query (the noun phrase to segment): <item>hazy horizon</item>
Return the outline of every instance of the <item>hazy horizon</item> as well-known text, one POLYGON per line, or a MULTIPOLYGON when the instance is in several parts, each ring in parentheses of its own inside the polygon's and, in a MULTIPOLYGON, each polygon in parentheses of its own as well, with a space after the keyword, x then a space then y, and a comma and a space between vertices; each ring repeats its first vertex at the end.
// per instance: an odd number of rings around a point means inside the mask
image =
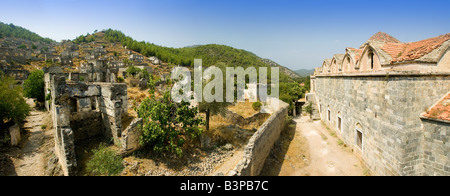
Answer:
POLYGON ((344 53, 346 47, 358 47, 374 34, 382 30, 403 42, 411 42, 450 33, 450 25, 446 25, 450 18, 450 14, 447 10, 450 5, 450 1, 442 0, 418 1, 390 1, 382 0, 375 3, 351 0, 345 1, 302 1, 286 0, 278 1, 256 0, 230 0, 226 1, 182 0, 147 1, 139 0, 124 1, 114 0, 81 1, 71 0, 24 0, 10 1, 0 0, 3 8, 0 21, 24 27, 44 37, 48 37, 57 41, 75 38, 80 35, 108 28, 119 30, 136 40, 149 42, 164 46, 177 48, 195 45, 220 44, 249 51, 261 57, 270 59, 293 70, 310 69, 320 66, 324 58, 331 58, 333 54, 344 53))

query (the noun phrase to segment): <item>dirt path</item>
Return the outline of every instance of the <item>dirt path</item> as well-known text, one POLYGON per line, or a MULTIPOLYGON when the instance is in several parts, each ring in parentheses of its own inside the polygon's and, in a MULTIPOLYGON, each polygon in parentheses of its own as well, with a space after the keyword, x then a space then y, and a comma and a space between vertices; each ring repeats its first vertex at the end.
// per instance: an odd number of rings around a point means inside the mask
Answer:
POLYGON ((320 176, 359 176, 364 175, 364 167, 360 161, 351 151, 351 149, 347 148, 343 144, 339 145, 339 139, 334 136, 322 125, 321 121, 317 121, 313 122, 309 121, 309 117, 300 117, 293 120, 297 123, 296 132, 305 137, 309 146, 309 152, 310 156, 309 165, 303 168, 299 169, 292 173, 292 175, 299 176, 303 175, 320 176))
POLYGON ((308 116, 306 117, 298 117, 294 119, 294 123, 290 124, 281 134, 279 139, 272 150, 270 155, 267 159, 261 175, 266 176, 356 176, 361 176, 367 173, 364 166, 356 156, 352 153, 350 148, 345 147, 342 142, 339 146, 339 140, 335 135, 331 135, 325 126, 319 121, 312 122, 308 116))
POLYGON ((15 174, 18 176, 41 176, 45 175, 45 162, 46 164, 45 156, 48 145, 43 145, 48 142, 50 131, 45 131, 49 129, 48 127, 44 127, 40 126, 47 123, 49 116, 48 112, 36 110, 34 102, 30 99, 26 102, 33 108, 29 116, 25 120, 23 128, 28 133, 28 137, 22 143, 22 147, 14 152, 12 153, 16 156, 11 157, 15 168, 15 174))

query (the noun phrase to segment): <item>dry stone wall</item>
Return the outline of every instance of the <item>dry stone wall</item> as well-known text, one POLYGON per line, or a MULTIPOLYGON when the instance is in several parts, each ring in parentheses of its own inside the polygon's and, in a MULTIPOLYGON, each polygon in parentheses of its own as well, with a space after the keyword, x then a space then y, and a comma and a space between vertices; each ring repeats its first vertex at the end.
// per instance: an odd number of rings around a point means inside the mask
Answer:
POLYGON ((280 106, 269 118, 257 131, 252 137, 247 145, 244 150, 244 154, 242 158, 238 164, 233 170, 228 173, 228 175, 235 176, 258 176, 260 173, 264 165, 264 163, 272 148, 274 144, 278 139, 282 130, 285 126, 286 122, 286 118, 288 114, 288 104, 280 101, 280 106))

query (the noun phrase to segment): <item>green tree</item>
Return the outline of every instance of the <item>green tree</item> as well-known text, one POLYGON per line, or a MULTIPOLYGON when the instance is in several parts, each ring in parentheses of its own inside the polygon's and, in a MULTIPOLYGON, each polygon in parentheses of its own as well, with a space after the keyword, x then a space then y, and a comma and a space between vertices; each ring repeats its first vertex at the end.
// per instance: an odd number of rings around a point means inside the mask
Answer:
POLYGON ((128 59, 124 59, 123 62, 125 66, 127 66, 131 65, 132 62, 128 59))
POLYGON ((306 88, 299 86, 301 85, 295 82, 291 82, 293 83, 280 83, 280 100, 281 100, 289 104, 290 106, 290 110, 293 110, 294 106, 295 107, 294 103, 296 102, 304 96, 306 92, 306 88))
POLYGON ((167 152, 174 153, 180 158, 183 154, 183 146, 187 140, 191 140, 200 136, 203 131, 199 126, 203 124, 203 120, 198 115, 197 108, 189 108, 190 104, 185 102, 177 103, 171 101, 169 92, 166 92, 161 100, 154 97, 145 99, 137 110, 138 116, 143 119, 143 134, 140 139, 142 145, 151 147, 156 152, 167 152))
POLYGON ((24 96, 29 98, 33 98, 37 100, 39 102, 44 102, 45 100, 45 90, 44 92, 45 87, 44 76, 44 72, 41 70, 37 70, 33 72, 29 75, 28 79, 25 80, 23 85, 24 87, 24 96))
POLYGON ((40 42, 49 43, 54 42, 54 41, 48 38, 44 38, 35 33, 28 30, 19 26, 16 26, 12 24, 7 24, 0 22, 0 37, 7 37, 24 39, 36 42, 40 42))
POLYGON ((87 38, 87 42, 91 42, 95 41, 95 39, 96 37, 94 33, 93 35, 91 35, 87 38))
MULTIPOLYGON (((220 114, 222 115, 225 113, 226 109, 231 103, 226 102, 226 84, 227 83, 223 82, 222 90, 223 94, 223 100, 218 102, 219 101, 214 100, 214 101, 210 103, 206 102, 206 101, 202 95, 202 100, 203 101, 199 102, 198 109, 199 107, 199 112, 205 113, 206 117, 206 130, 209 131, 210 127, 210 118, 212 115, 216 115, 220 114)), ((223 78, 227 77, 226 76, 226 64, 224 63, 218 63, 216 67, 220 68, 222 70, 223 78)), ((208 81, 203 80, 203 90, 207 83, 208 81)), ((211 93, 214 94, 216 93, 216 89, 214 88, 211 93)), ((215 76, 211 78, 210 77, 210 81, 214 80, 215 76)))
POLYGON ((154 95, 156 88, 156 83, 160 81, 160 79, 155 79, 153 75, 149 74, 147 86, 149 89, 149 93, 152 95, 154 95))
POLYGON ((22 89, 20 85, 16 85, 16 81, 10 77, 4 76, 0 71, 0 128, 3 123, 12 120, 15 122, 19 122, 24 119, 28 114, 29 116, 30 108, 26 102, 22 96, 22 89))
POLYGON ((131 66, 128 67, 126 71, 129 76, 136 77, 137 74, 141 72, 141 69, 140 69, 136 67, 131 65, 131 66))

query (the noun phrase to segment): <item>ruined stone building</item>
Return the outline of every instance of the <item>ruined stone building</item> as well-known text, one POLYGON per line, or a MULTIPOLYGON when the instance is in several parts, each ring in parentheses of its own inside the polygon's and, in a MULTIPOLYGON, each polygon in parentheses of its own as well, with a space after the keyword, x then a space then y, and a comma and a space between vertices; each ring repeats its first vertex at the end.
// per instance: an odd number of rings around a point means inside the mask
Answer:
POLYGON ((86 63, 82 63, 80 69, 79 67, 80 73, 86 74, 86 81, 93 82, 102 82, 100 81, 109 82, 116 82, 119 69, 115 67, 109 67, 106 60, 102 59, 89 59, 86 63))
POLYGON ((19 84, 23 84, 23 83, 28 77, 30 73, 28 70, 22 69, 24 68, 20 65, 9 65, 5 62, 7 61, 2 60, 0 63, 0 71, 9 76, 14 78, 19 84))
POLYGON ((142 62, 144 60, 144 56, 136 54, 132 54, 129 56, 129 60, 138 62, 142 62))
POLYGON ((93 82, 81 80, 83 78, 89 78, 91 73, 63 73, 61 67, 52 67, 44 69, 45 75, 45 87, 51 98, 47 101, 46 106, 51 112, 55 134, 55 152, 65 175, 76 175, 77 170, 76 147, 77 143, 95 137, 103 137, 122 147, 122 153, 127 153, 135 150, 139 148, 139 136, 141 132, 140 126, 142 125, 142 119, 134 119, 129 126, 121 121, 127 114, 127 84, 107 82, 103 80, 93 82))
POLYGON ((450 105, 449 101, 450 83, 450 34, 443 35, 415 42, 403 43, 387 34, 381 32, 376 34, 359 48, 346 48, 345 54, 338 54, 329 59, 325 59, 321 67, 316 69, 311 78, 311 93, 307 98, 316 104, 317 116, 339 135, 342 140, 364 161, 373 174, 378 175, 450 175, 450 105))

